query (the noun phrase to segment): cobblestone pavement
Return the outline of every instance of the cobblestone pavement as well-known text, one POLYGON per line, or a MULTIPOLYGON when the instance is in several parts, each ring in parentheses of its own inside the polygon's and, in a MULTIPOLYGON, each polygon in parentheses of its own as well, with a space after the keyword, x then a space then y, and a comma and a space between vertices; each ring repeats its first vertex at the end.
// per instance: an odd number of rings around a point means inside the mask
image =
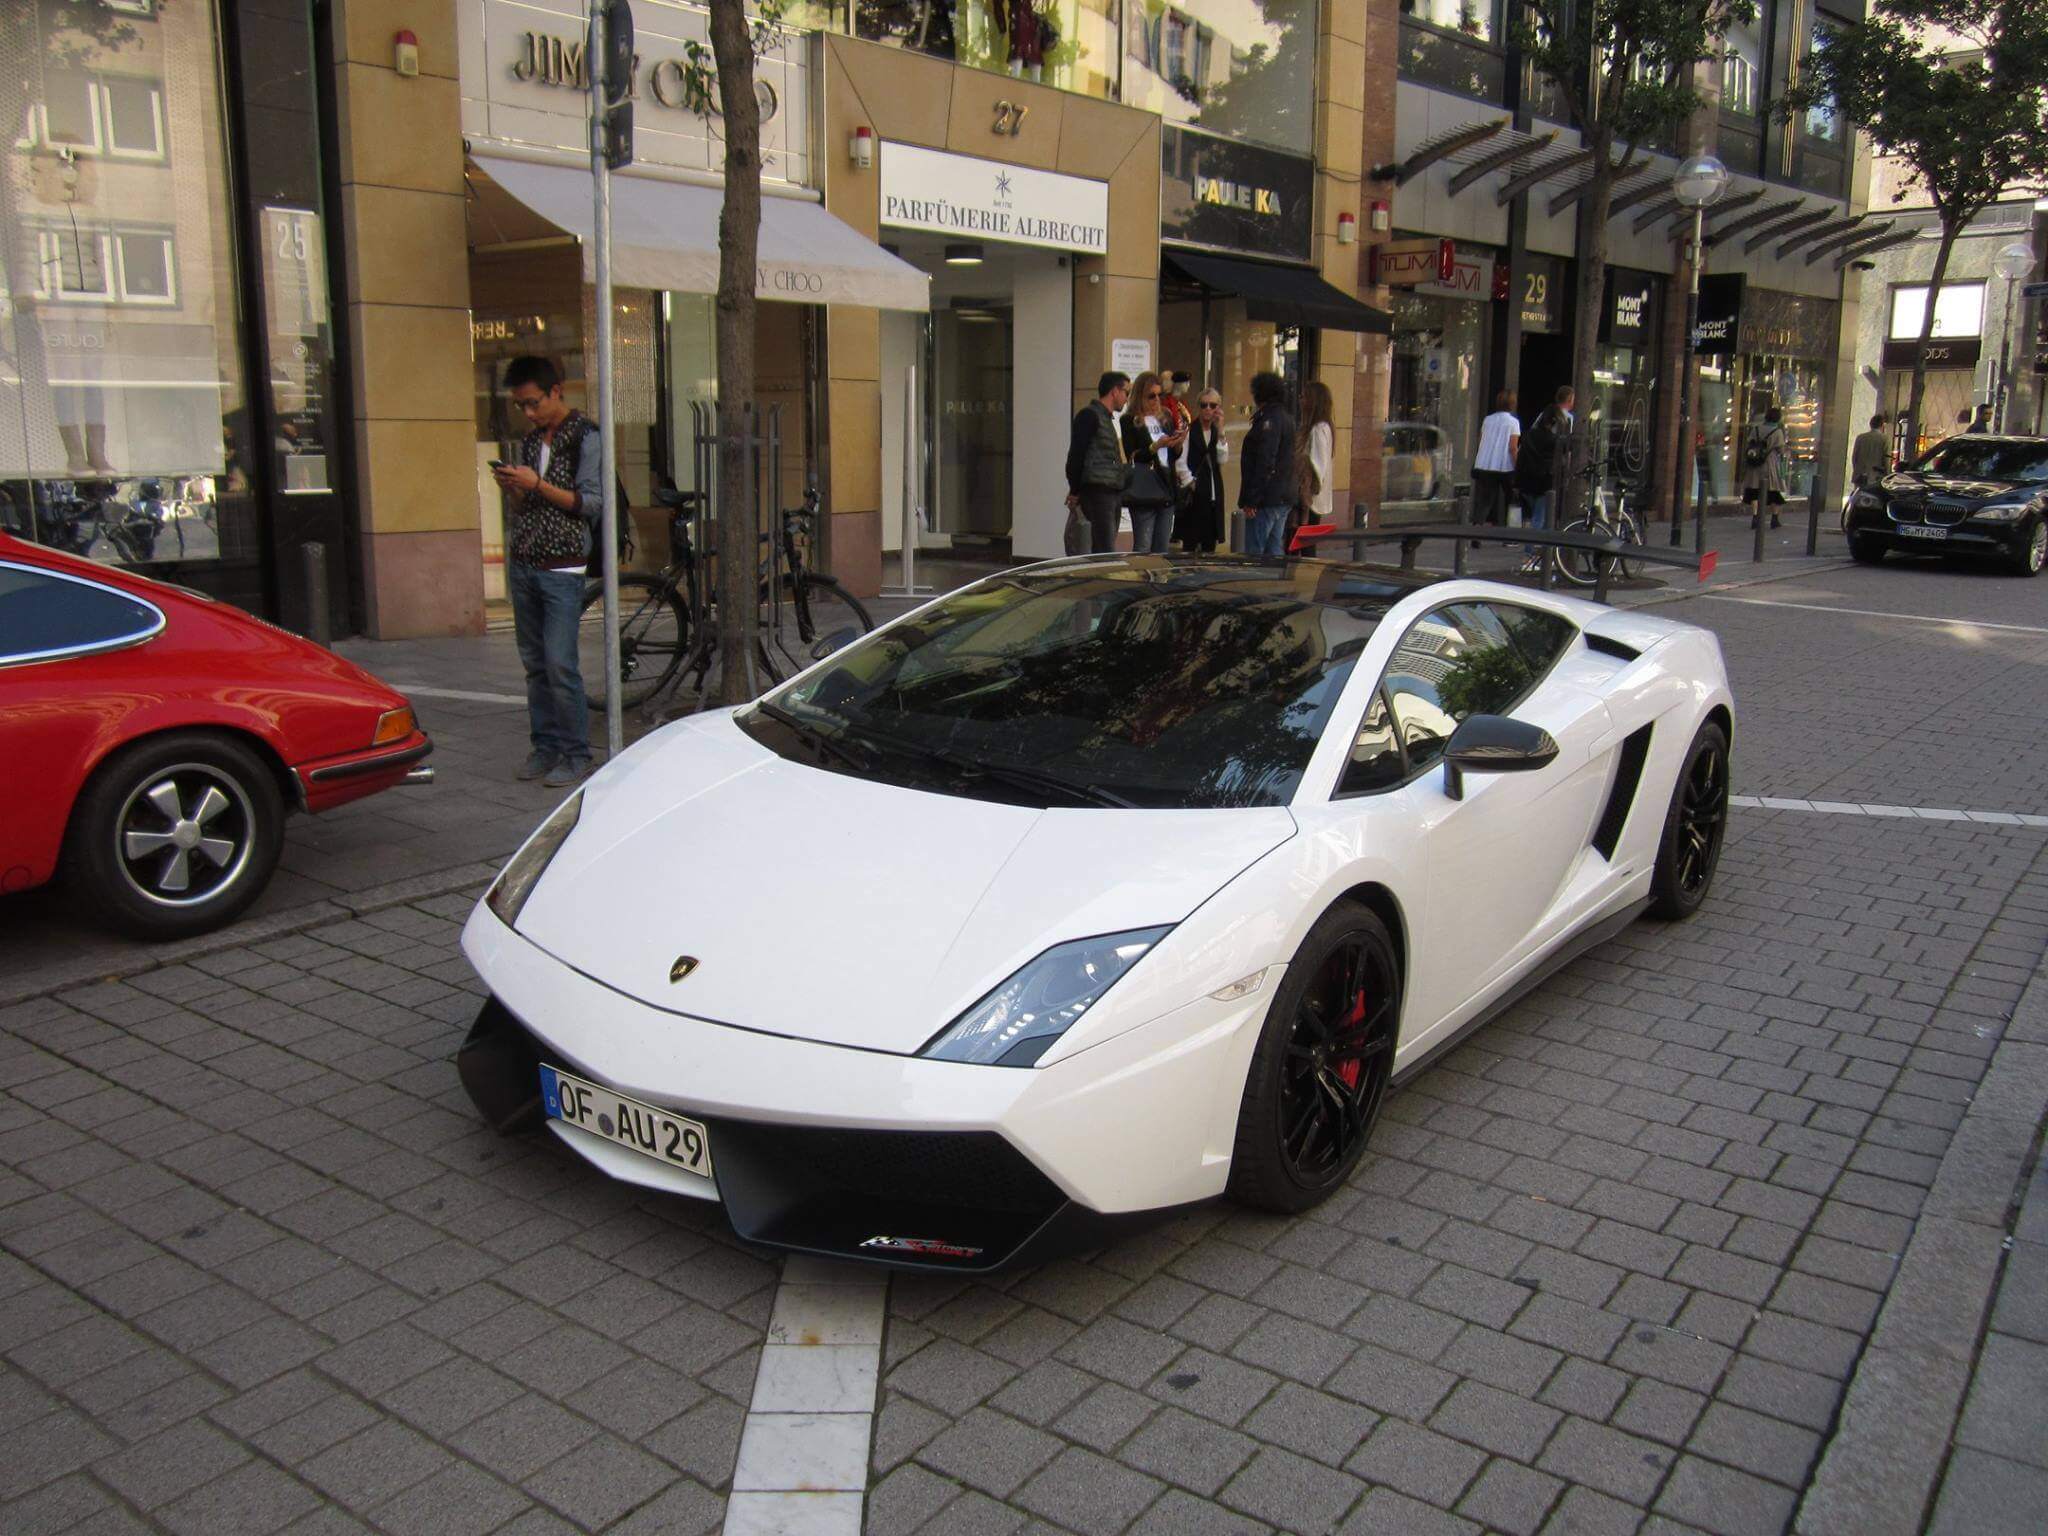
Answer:
MULTIPOLYGON (((2048 834, 2024 827, 1748 809, 1737 813, 1713 899, 1691 924, 1641 926, 1576 964, 1395 1096, 1352 1187, 1304 1218, 1280 1221, 1214 1206, 1101 1253, 984 1283, 892 1282, 866 1525, 871 1532, 1656 1532, 1741 1536, 1789 1529, 1953 1135, 2048 944, 2048 834)), ((710 1531, 720 1523, 779 1265, 738 1245, 713 1208, 638 1197, 540 1141, 506 1142, 478 1126, 448 1061, 477 1000, 454 936, 473 896, 451 892, 0 1008, 0 1530, 710 1531)), ((1666 611, 1720 631, 1737 681, 1737 788, 1751 793, 2014 812, 2048 811, 2048 632, 1958 626, 1956 618, 2043 629, 2037 583, 1900 568, 1838 570, 1677 603, 1666 611)), ((1941 1531, 1996 1533, 2041 1483, 2044 1219, 2036 1176, 1935 1515, 1941 1531)))

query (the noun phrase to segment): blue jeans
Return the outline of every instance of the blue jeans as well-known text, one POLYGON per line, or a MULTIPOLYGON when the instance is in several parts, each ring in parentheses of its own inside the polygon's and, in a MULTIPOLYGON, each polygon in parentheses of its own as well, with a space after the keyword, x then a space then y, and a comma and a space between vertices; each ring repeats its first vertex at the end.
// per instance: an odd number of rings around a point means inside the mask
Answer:
POLYGON ((1249 511, 1246 518, 1245 553, 1249 555, 1285 556, 1286 523, 1290 508, 1282 506, 1249 511))
POLYGON ((518 652, 526 673, 532 749, 574 762, 590 759, 588 706, 580 669, 578 637, 584 588, 583 572, 546 570, 508 560, 507 575, 518 652))
POLYGON ((1168 553, 1176 513, 1171 505, 1157 508, 1131 508, 1133 532, 1133 553, 1168 553))
MULTIPOLYGON (((1537 493, 1526 490, 1522 492, 1526 527, 1541 530, 1547 529, 1549 525, 1549 513, 1553 492, 1548 491, 1537 493)), ((1535 546, 1525 546, 1525 551, 1531 554, 1536 553, 1535 546)))

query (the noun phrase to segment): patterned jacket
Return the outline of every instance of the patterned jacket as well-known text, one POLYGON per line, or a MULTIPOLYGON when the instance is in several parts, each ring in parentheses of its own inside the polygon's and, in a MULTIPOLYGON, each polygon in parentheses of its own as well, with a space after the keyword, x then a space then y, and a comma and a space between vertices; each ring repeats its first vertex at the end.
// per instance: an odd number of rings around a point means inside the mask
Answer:
MULTIPOLYGON (((572 409, 555 431, 543 480, 548 484, 577 493, 573 511, 549 504, 537 491, 513 496, 508 512, 507 556, 511 562, 541 568, 580 566, 587 561, 592 549, 592 527, 602 507, 602 456, 600 444, 594 437, 598 424, 572 409)), ((537 428, 525 436, 519 447, 519 463, 538 472, 545 433, 537 428)))

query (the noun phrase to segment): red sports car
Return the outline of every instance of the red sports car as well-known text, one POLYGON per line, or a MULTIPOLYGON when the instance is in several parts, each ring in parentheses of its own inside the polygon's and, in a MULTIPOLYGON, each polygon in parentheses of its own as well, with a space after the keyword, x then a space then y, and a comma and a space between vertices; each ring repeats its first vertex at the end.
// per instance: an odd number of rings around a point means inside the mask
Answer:
POLYGON ((432 770, 416 767, 432 750, 406 698, 346 659, 201 594, 0 535, 0 764, 10 792, 0 796, 0 892, 25 891, 63 873, 88 913, 140 937, 169 938, 198 933, 229 921, 261 893, 277 862, 289 809, 320 812, 407 781, 426 782, 432 770))

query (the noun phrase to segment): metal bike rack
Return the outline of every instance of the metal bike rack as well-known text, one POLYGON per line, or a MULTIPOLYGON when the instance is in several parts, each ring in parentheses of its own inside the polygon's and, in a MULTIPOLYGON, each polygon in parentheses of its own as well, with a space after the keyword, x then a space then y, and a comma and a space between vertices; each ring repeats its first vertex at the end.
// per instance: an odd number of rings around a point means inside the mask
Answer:
MULTIPOLYGON (((1318 537, 1315 545, 1398 543, 1402 548, 1401 568, 1414 570, 1420 545, 1425 540, 1454 540, 1454 575, 1464 575, 1464 542, 1527 545, 1583 552, 1595 556, 1594 602, 1607 602, 1612 567, 1622 559, 1698 571, 1703 581, 1711 566, 1705 556, 1659 549, 1610 537, 1552 532, 1547 530, 1513 530, 1474 526, 1442 526, 1422 528, 1336 530, 1318 537)), ((1543 587, 1550 588, 1550 561, 1543 561, 1543 587)))

